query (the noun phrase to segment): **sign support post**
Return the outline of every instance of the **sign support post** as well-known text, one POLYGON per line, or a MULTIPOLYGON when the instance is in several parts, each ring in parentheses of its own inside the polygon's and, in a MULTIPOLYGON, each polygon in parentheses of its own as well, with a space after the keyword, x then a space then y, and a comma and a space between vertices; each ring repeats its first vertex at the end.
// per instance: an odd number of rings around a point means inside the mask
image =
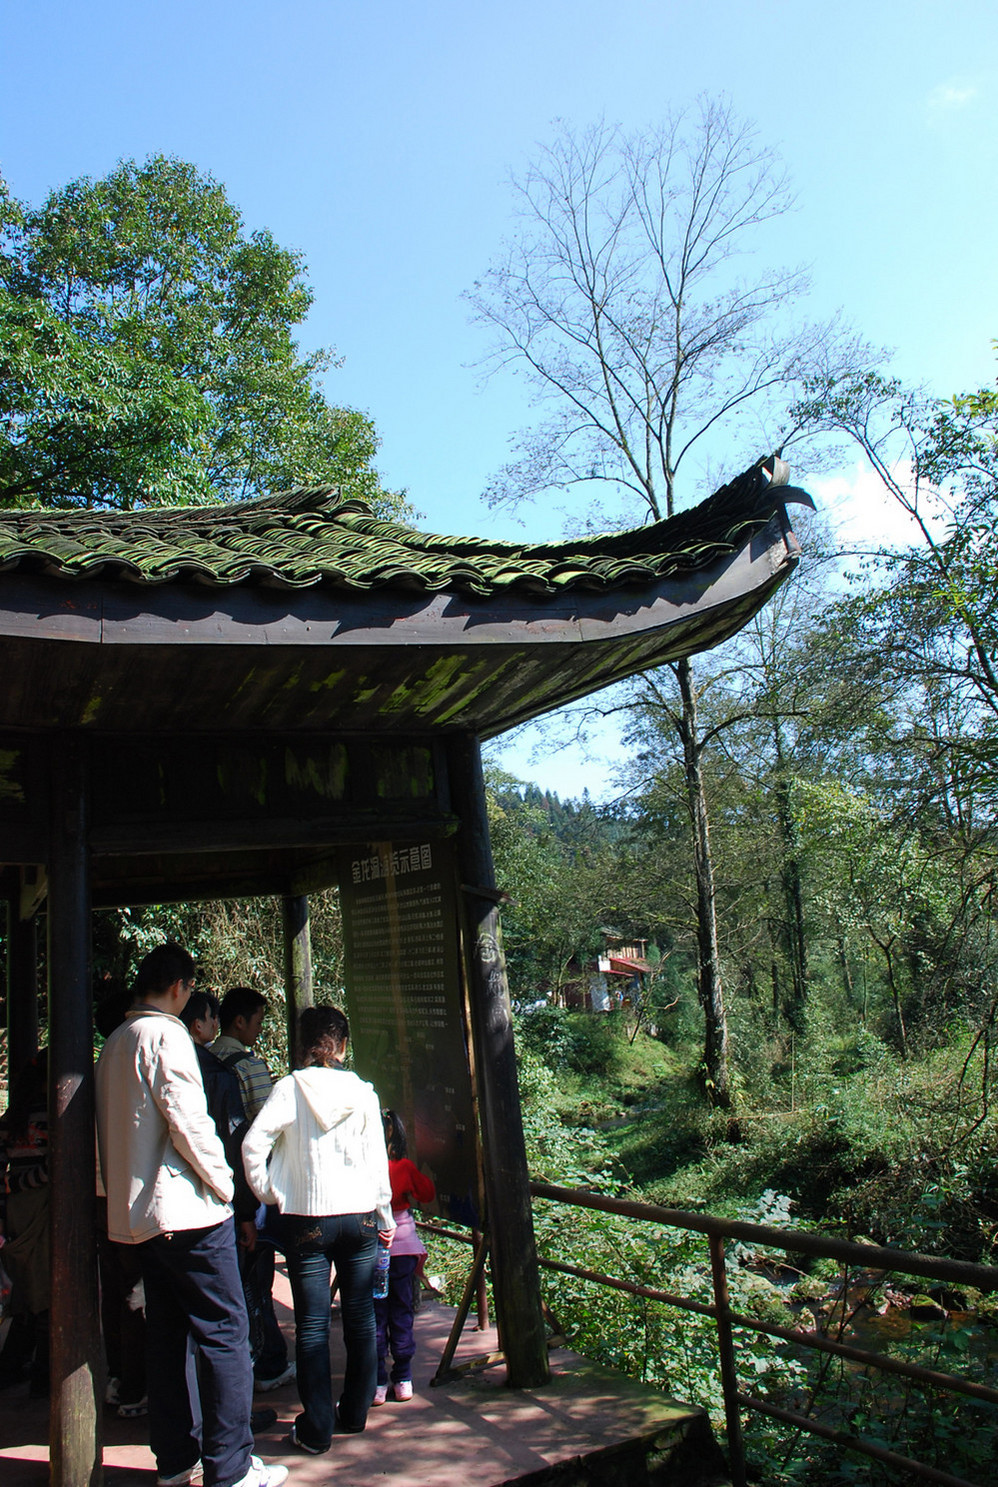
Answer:
POLYGON ((300 1049, 298 1025, 301 1010, 314 1004, 311 956, 309 901, 307 895, 287 895, 282 898, 282 918, 284 953, 284 972, 286 1011, 288 1069, 297 1068, 300 1049))
POLYGON ((513 1038, 512 1013, 502 949, 494 870, 490 846, 480 748, 477 736, 458 735, 447 747, 451 801, 459 817, 458 856, 462 886, 470 1015, 483 1142, 483 1163, 497 1325, 511 1387, 533 1388, 546 1384, 550 1378, 513 1038))

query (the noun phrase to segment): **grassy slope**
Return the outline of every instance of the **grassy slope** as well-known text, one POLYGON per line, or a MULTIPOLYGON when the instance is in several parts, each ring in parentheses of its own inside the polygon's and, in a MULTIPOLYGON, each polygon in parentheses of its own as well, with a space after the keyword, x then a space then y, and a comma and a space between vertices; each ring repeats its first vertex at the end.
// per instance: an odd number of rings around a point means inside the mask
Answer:
POLYGON ((730 1214, 760 1212, 767 1193, 789 1198, 792 1222, 812 1223, 885 1242, 990 1262, 995 1252, 998 1187, 994 1158, 998 1132, 991 1113, 980 1123, 980 1106, 956 1080, 960 1067, 958 1048, 904 1064, 886 1056, 876 1065, 847 1069, 838 1058, 800 1092, 797 1107, 789 1111, 785 1091, 769 1086, 761 1099, 743 1091, 736 1122, 707 1110, 692 1078, 689 1058, 641 1034, 633 1044, 618 1036, 599 1048, 574 1048, 577 1063, 600 1053, 599 1066, 582 1071, 553 1056, 550 1045, 537 1050, 555 1072, 548 1090, 567 1137, 579 1129, 597 1130, 582 1165, 601 1168, 652 1202, 730 1214))

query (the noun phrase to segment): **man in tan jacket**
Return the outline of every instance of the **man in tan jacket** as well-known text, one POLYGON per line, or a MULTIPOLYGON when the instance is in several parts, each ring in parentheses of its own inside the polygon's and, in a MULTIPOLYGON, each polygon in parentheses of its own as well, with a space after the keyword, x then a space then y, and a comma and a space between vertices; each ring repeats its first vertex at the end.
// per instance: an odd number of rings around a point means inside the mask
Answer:
POLYGON ((267 1467, 251 1453, 252 1376, 246 1315, 238 1269, 232 1212, 233 1178, 207 1105, 194 1047, 179 1016, 193 988, 195 967, 190 955, 178 945, 165 944, 152 951, 141 963, 134 986, 134 1004, 125 1021, 108 1039, 97 1065, 97 1115, 101 1168, 108 1201, 108 1230, 111 1240, 139 1246, 146 1301, 150 1440, 158 1470, 158 1487, 185 1487, 203 1461, 205 1487, 279 1487, 288 1474, 284 1466, 267 1467), (193 1366, 195 1347, 200 1354, 203 1386, 203 1421, 193 1366))

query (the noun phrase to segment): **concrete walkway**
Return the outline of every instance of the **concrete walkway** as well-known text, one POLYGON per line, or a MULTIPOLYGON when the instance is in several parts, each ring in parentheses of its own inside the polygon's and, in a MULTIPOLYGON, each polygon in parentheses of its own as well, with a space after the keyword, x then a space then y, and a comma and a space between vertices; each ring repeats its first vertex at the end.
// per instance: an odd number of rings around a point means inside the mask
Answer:
MULTIPOLYGON (((541 1391, 513 1391, 504 1386, 504 1367, 495 1365, 440 1388, 429 1388, 455 1313, 431 1299, 417 1316, 416 1398, 372 1410, 365 1434, 336 1437, 328 1454, 311 1458, 289 1450, 285 1438, 300 1404, 293 1384, 257 1399, 278 1409, 280 1423, 257 1438, 258 1453, 267 1461, 281 1460, 293 1469, 288 1487, 367 1487, 387 1481, 395 1487, 497 1487, 501 1484, 620 1487, 633 1483, 696 1487, 724 1481, 723 1463, 703 1413, 565 1351, 552 1352, 553 1382, 541 1391)), ((0 1393, 0 1482, 3 1487, 39 1487, 48 1480, 48 1402, 26 1399, 26 1384, 0 1393)), ((105 1480, 109 1487, 155 1487, 155 1468, 146 1441, 146 1421, 120 1421, 110 1411, 105 1420, 105 1480)), ((494 1332, 480 1332, 471 1320, 464 1332, 455 1362, 488 1353, 498 1345, 494 1332)), ((289 1288, 280 1272, 274 1286, 279 1318, 293 1339, 289 1288)), ((343 1364, 338 1315, 333 1313, 334 1378, 343 1364)))

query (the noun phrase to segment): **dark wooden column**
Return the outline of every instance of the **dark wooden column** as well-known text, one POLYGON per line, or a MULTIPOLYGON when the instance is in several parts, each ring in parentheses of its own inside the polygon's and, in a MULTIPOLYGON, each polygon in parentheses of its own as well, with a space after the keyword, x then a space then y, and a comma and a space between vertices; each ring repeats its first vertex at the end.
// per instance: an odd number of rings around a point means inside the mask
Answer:
POLYGON ((86 1487, 102 1480, 100 1404, 103 1395, 97 1293, 93 1044, 91 996, 91 912, 87 840, 88 782, 82 743, 65 739, 55 747, 50 775, 51 815, 48 903, 49 1042, 52 1227, 50 1477, 53 1487, 86 1487))
POLYGON ((302 1009, 313 1005, 313 993, 310 938, 309 901, 307 895, 282 897, 282 910, 288 1055, 289 1069, 297 1067, 300 1050, 298 1036, 298 1017, 302 1009))
POLYGON ((19 901, 8 900, 7 975, 8 1066, 10 1079, 36 1054, 38 1047, 38 1012, 36 918, 21 919, 19 901))
POLYGON ((548 1382, 550 1378, 517 1075, 510 1002, 502 945, 479 744, 473 735, 460 735, 447 745, 451 802, 460 820, 458 855, 462 886, 470 1013, 482 1130, 485 1185, 497 1325, 511 1387, 532 1388, 548 1382))

